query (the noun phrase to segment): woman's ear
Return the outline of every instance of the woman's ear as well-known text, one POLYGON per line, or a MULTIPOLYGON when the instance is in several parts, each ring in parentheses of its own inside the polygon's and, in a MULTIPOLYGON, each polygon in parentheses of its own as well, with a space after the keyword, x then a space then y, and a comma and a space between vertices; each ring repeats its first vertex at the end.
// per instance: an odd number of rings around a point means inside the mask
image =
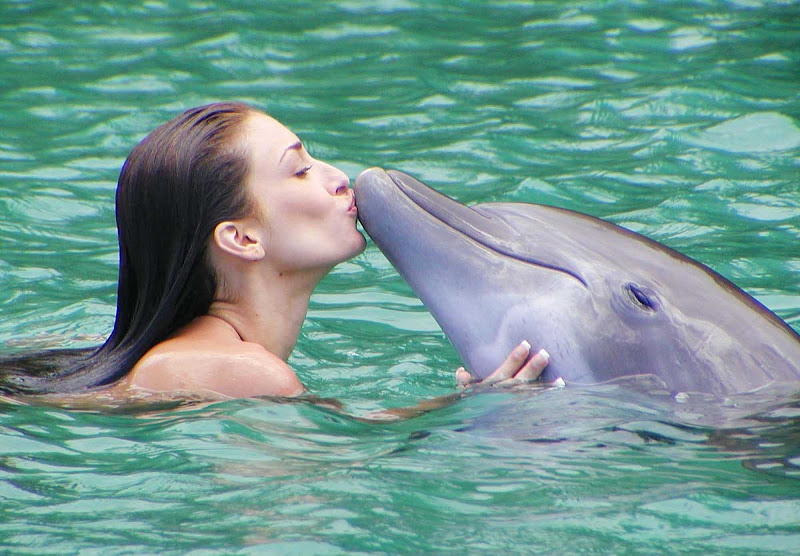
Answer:
POLYGON ((265 251, 260 238, 261 231, 257 227, 242 220, 237 221, 224 221, 218 224, 215 229, 213 235, 214 242, 219 249, 228 254, 241 259, 249 261, 257 261, 261 259, 265 256, 265 251))

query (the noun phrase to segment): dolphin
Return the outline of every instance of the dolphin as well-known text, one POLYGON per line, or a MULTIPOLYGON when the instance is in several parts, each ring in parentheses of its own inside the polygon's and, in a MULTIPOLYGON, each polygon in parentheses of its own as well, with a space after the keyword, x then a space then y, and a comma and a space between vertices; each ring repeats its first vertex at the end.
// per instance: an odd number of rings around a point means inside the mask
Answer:
POLYGON ((568 384, 596 384, 628 376, 648 375, 671 392, 701 392, 717 395, 750 391, 774 382, 800 381, 800 337, 789 325, 724 277, 700 263, 649 238, 603 220, 563 208, 525 203, 487 203, 469 207, 433 190, 408 174, 371 167, 359 175, 354 186, 358 215, 365 230, 436 319, 473 377, 480 379, 490 374, 522 339, 547 350, 551 357, 542 379, 552 381, 561 378, 568 384))

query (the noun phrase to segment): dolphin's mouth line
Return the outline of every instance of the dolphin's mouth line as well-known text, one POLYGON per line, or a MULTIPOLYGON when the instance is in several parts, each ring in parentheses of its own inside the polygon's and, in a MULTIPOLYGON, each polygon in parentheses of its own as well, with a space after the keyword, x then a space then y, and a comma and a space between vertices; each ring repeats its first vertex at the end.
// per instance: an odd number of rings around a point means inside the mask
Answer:
POLYGON ((468 222, 442 204, 438 204, 436 198, 432 199, 423 195, 412 187, 408 186, 395 176, 387 172, 392 181, 407 198, 427 214, 449 228, 468 238, 484 248, 505 257, 564 274, 578 281, 584 288, 589 289, 587 281, 577 273, 569 269, 546 263, 531 257, 521 256, 511 253, 499 246, 488 244, 486 240, 492 236, 481 228, 494 228, 497 232, 516 235, 515 231, 504 221, 488 217, 473 209, 429 188, 436 196, 450 203, 456 203, 460 209, 470 211, 461 216, 468 216, 473 223, 468 222), (444 219, 445 215, 450 215, 456 221, 461 223, 462 227, 455 226, 444 219))

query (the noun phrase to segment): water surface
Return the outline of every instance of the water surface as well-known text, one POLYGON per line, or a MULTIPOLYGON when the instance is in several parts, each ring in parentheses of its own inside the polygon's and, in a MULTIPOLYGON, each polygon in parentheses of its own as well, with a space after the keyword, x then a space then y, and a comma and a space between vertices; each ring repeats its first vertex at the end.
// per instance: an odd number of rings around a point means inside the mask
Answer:
MULTIPOLYGON (((95 345, 113 324, 117 256, 112 194, 122 160, 144 135, 185 108, 217 100, 242 100, 268 111, 298 133, 316 156, 340 166, 352 177, 375 164, 405 170, 462 202, 517 201, 554 204, 600 216, 666 243, 712 266, 800 329, 800 3, 760 0, 516 2, 500 1, 161 2, 153 0, 127 3, 4 2, 0 9, 0 343, 7 352, 28 347, 95 345)), ((0 418, 0 548, 14 554, 622 553, 800 554, 800 399, 780 388, 725 400, 678 399, 617 385, 469 395, 455 406, 393 425, 368 424, 314 405, 249 400, 165 410, 97 413, 5 404, 0 418)), ((363 255, 336 268, 317 290, 291 363, 312 393, 340 399, 355 416, 452 392, 458 359, 432 318, 372 244, 363 255)))

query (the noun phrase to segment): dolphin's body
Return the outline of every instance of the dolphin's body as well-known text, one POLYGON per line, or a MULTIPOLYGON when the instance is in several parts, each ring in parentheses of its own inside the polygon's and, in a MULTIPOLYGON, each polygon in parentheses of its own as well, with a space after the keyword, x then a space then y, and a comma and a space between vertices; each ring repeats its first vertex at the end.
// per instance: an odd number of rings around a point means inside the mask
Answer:
POLYGON ((375 168, 364 171, 355 182, 355 194, 362 226, 435 317, 472 375, 482 379, 495 369, 522 339, 545 349, 552 355, 543 379, 562 378, 568 383, 597 383, 631 375, 656 375, 672 392, 703 392, 718 394, 748 391, 770 383, 800 380, 800 336, 783 321, 725 278, 703 265, 655 241, 605 221, 573 211, 535 204, 495 203, 467 207, 435 191, 404 173, 375 168))

